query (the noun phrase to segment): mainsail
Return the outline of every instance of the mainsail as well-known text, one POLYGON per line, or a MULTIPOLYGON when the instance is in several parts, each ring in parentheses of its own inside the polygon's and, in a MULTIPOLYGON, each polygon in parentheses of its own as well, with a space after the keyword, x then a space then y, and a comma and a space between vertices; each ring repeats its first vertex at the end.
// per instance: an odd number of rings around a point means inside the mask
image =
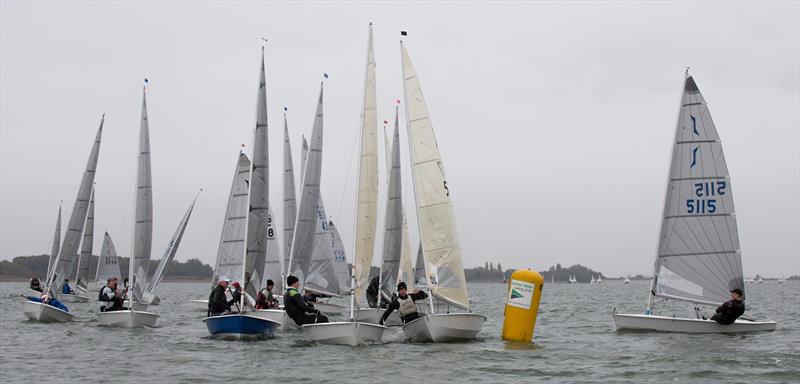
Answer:
POLYGON ((400 264, 402 244, 402 203, 400 158, 398 117, 396 113, 396 123, 393 132, 393 141, 391 155, 391 166, 389 174, 389 183, 385 222, 385 227, 382 256, 381 277, 381 292, 384 297, 390 298, 395 291, 395 286, 400 270, 400 264))
POLYGON ((283 272, 281 268, 282 260, 282 255, 280 249, 279 238, 277 232, 273 212, 270 205, 268 210, 267 219, 266 242, 266 255, 264 269, 264 275, 262 281, 266 287, 266 281, 270 279, 275 283, 274 292, 283 292, 283 272))
MULTIPOLYGON (((286 115, 284 113, 284 149, 283 164, 284 168, 283 179, 283 216, 284 238, 284 253, 283 274, 281 280, 285 279, 284 275, 288 275, 290 266, 291 246, 293 241, 294 231, 294 227, 297 215, 296 195, 293 164, 291 149, 288 132, 288 123, 286 115)), ((280 285, 276 285, 276 288, 284 286, 282 281, 280 285)))
POLYGON ((108 232, 105 231, 104 238, 95 279, 95 283, 106 284, 107 280, 112 277, 121 277, 120 268, 118 263, 116 250, 112 240, 108 232))
POLYGON ((260 68, 260 76, 257 97, 256 124, 254 132, 254 138, 252 158, 252 169, 249 186, 249 200, 248 217, 246 225, 247 230, 245 264, 245 275, 243 285, 243 289, 251 298, 255 298, 258 291, 264 286, 263 281, 267 249, 267 230, 269 215, 269 188, 268 133, 265 72, 264 65, 264 51, 262 46, 262 54, 260 68))
POLYGON ((93 249, 94 211, 95 192, 93 188, 91 195, 89 207, 83 233, 83 238, 81 246, 81 250, 78 261, 78 268, 76 276, 76 287, 85 292, 88 288, 89 270, 90 262, 92 257, 93 249))
POLYGON ((241 275, 242 271, 245 251, 245 242, 248 199, 248 188, 251 162, 244 153, 240 153, 235 170, 223 225, 212 282, 212 286, 216 285, 219 278, 223 276, 230 278, 241 275))
POLYGON ((60 248, 58 255, 53 262, 53 266, 46 281, 46 288, 52 293, 60 293, 63 283, 63 279, 67 274, 74 258, 77 253, 88 211, 92 189, 96 172, 104 120, 104 115, 100 123, 81 182, 72 211, 65 236, 60 248))
POLYGON ((362 302, 365 298, 364 292, 369 282, 369 276, 373 258, 377 218, 378 192, 378 155, 376 93, 376 80, 372 25, 370 22, 369 30, 363 103, 361 118, 362 127, 360 133, 361 144, 360 152, 356 216, 356 223, 353 271, 355 278, 354 294, 357 302, 362 302))
POLYGON ((135 216, 133 246, 133 256, 130 260, 129 282, 133 299, 138 301, 147 285, 147 281, 152 244, 153 220, 153 204, 150 147, 149 126, 146 102, 146 90, 143 88, 143 98, 142 102, 137 174, 137 184, 135 206, 135 216))
MULTIPOLYGON (((402 236, 400 255, 399 272, 396 281, 387 281, 386 284, 392 284, 396 286, 401 281, 413 286, 415 274, 414 273, 414 267, 412 261, 409 234, 406 213, 401 201, 402 236)), ((384 128, 384 132, 387 164, 387 174, 391 174, 392 162, 392 157, 388 154, 392 154, 392 147, 389 141, 388 135, 384 128)), ((396 109, 395 127, 399 130, 399 105, 396 109)), ((423 271, 424 267, 420 264, 423 271)), ((424 276, 424 271, 422 274, 424 276)))
POLYGON ((145 297, 154 297, 155 295, 157 286, 163 278, 165 269, 171 262, 177 252, 183 235, 187 226, 197 198, 196 196, 181 220, 177 229, 171 238, 155 272, 154 273, 144 294, 145 297))
POLYGON ((401 44, 402 67, 409 142, 420 235, 428 280, 433 296, 463 309, 469 309, 469 304, 460 248, 449 188, 428 110, 420 87, 420 83, 406 48, 401 44))
MULTIPOLYGON (((47 271, 48 277, 51 272, 51 268, 53 267, 54 261, 57 257, 60 249, 61 233, 61 205, 59 205, 59 209, 58 214, 51 251, 51 253, 48 262, 48 266, 47 271)), ((44 277, 47 278, 47 276, 44 277)))
POLYGON ((303 182, 300 193, 298 212, 292 244, 290 262, 293 273, 299 273, 302 279, 308 278, 308 270, 312 255, 316 220, 317 220, 316 204, 319 199, 322 161, 323 129, 323 89, 321 85, 311 138, 311 144, 308 154, 308 159, 305 163, 302 178, 303 182))
POLYGON ((334 234, 335 228, 332 221, 329 221, 320 196, 316 209, 317 215, 312 254, 307 276, 303 287, 321 293, 339 295, 349 291, 349 272, 345 277, 344 282, 340 281, 341 266, 343 262, 346 270, 346 261, 338 233, 334 234), (337 255, 334 250, 337 244, 341 254, 337 255))
POLYGON ((719 137, 705 101, 692 77, 687 76, 685 83, 678 122, 676 130, 655 269, 655 295, 663 297, 689 301, 700 304, 716 305, 729 299, 729 291, 735 288, 744 289, 742 267, 737 225, 732 194, 731 182, 719 137))

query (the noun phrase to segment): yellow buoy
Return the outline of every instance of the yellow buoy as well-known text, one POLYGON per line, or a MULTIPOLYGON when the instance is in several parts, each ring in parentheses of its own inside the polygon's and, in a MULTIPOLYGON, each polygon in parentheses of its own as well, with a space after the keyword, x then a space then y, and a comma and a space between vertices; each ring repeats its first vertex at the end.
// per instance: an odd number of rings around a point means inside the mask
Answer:
POLYGON ((503 340, 530 342, 532 339, 543 287, 544 279, 542 275, 535 271, 528 269, 526 270, 517 270, 511 276, 508 289, 508 297, 504 313, 504 321, 502 335, 503 340))

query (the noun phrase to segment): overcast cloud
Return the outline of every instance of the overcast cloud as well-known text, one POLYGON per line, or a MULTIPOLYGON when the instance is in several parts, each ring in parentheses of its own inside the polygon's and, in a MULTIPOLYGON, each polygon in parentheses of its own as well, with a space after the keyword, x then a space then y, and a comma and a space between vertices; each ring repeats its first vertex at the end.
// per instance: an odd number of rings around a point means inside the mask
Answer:
MULTIPOLYGON (((402 97, 398 31, 408 30, 407 44, 427 100, 449 180, 466 267, 501 261, 504 268, 583 264, 610 275, 651 274, 684 69, 688 65, 706 99, 720 135, 732 180, 746 276, 800 274, 800 6, 798 2, 521 3, 193 3, 1 2, 0 13, 0 258, 49 252, 59 200, 63 200, 66 223, 102 112, 107 115, 96 181, 95 253, 99 253, 103 230, 107 227, 123 257, 131 250, 134 177, 143 78, 150 78, 148 93, 155 207, 153 257, 158 258, 197 189, 204 188, 176 258, 182 260, 196 257, 213 265, 234 166, 240 145, 252 139, 261 37, 270 39, 266 46, 270 145, 271 203, 281 219, 282 110, 287 105, 295 163, 299 165, 299 139, 310 132, 319 82, 327 72, 322 192, 328 214, 333 216, 352 256, 355 181, 354 140, 359 125, 368 22, 374 22, 380 120, 393 120, 394 100, 402 97)), ((402 129, 406 209, 413 213, 405 133, 402 129)))

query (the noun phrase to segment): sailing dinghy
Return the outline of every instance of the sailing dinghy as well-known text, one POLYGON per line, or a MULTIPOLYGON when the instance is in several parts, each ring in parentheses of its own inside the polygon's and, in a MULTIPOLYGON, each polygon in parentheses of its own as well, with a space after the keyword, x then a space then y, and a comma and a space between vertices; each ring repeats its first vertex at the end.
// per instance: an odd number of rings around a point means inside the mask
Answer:
MULTIPOLYGON (((88 211, 92 189, 96 172, 104 120, 104 115, 98 129, 82 179, 64 238, 57 255, 54 259, 44 286, 44 291, 51 297, 58 298, 62 289, 63 279, 72 264, 71 262, 78 249, 88 211)), ((74 315, 69 312, 41 302, 26 300, 23 304, 23 312, 29 320, 44 322, 66 322, 74 320, 74 315)), ((60 224, 56 233, 60 232, 60 224)))
POLYGON ((407 50, 401 41, 401 64, 403 76, 406 117, 412 167, 412 173, 423 258, 428 282, 430 313, 403 325, 405 336, 417 341, 447 342, 456 340, 475 339, 487 317, 471 312, 452 202, 442 160, 431 121, 418 78, 407 50), (466 312, 444 313, 435 313, 433 306, 433 297, 466 312))
MULTIPOLYGON (((377 124, 376 101, 375 64, 374 58, 372 24, 370 22, 369 30, 363 107, 361 116, 362 122, 356 216, 355 258, 350 281, 350 313, 347 321, 302 325, 307 337, 314 341, 330 344, 340 344, 354 346, 368 342, 375 342, 381 339, 386 328, 377 324, 356 320, 356 301, 357 275, 368 275, 371 264, 377 213, 377 124)), ((320 96, 317 115, 318 124, 315 124, 304 181, 304 187, 315 182, 319 186, 322 146, 322 100, 320 96), (309 173, 314 168, 314 174, 309 173)), ((301 198, 301 208, 303 203, 301 198)))
POLYGON ((775 330, 777 323, 770 321, 753 321, 740 318, 730 325, 724 325, 702 318, 697 310, 698 318, 681 318, 674 316, 658 316, 653 313, 654 301, 656 297, 668 300, 684 301, 698 305, 716 306, 728 300, 730 291, 737 288, 744 292, 744 282, 736 218, 729 175, 719 137, 705 101, 692 77, 687 74, 675 137, 658 247, 647 307, 644 314, 613 314, 616 330, 628 329, 696 333, 725 333, 775 330))

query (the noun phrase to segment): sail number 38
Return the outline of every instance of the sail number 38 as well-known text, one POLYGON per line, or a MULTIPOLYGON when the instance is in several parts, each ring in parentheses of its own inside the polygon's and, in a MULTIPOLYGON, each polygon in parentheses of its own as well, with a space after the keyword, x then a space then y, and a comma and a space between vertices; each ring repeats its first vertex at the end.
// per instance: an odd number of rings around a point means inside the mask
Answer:
POLYGON ((725 195, 726 191, 727 183, 726 181, 715 181, 710 182, 694 183, 694 196, 691 198, 686 200, 686 205, 687 213, 692 214, 712 214, 716 212, 717 208, 717 199, 714 197, 725 195))

